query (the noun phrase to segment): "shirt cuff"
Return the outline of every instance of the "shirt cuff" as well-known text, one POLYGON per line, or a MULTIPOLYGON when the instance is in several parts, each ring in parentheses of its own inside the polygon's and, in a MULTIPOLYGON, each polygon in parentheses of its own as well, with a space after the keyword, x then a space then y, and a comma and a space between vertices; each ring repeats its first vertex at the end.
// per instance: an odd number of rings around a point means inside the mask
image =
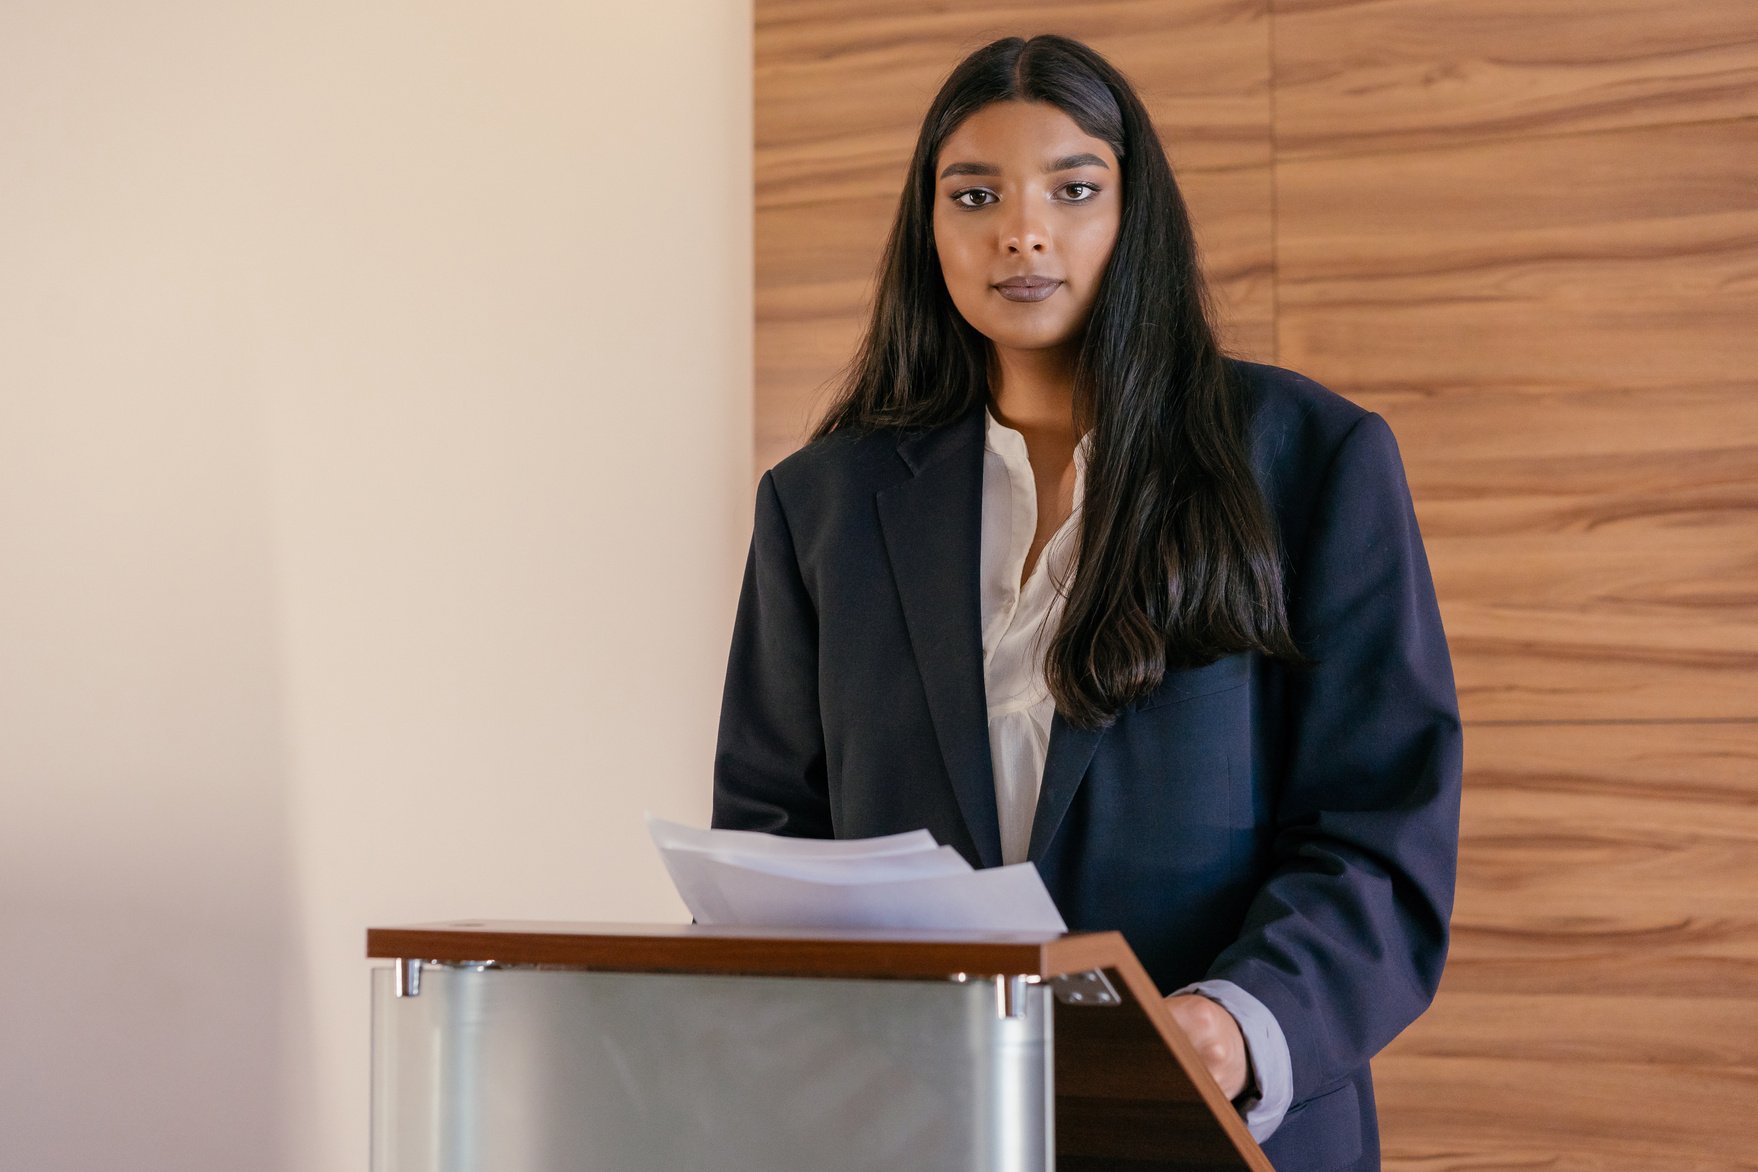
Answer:
POLYGON ((1281 1123, 1292 1101, 1292 1075, 1290 1054, 1285 1035, 1274 1015, 1261 1001, 1231 981, 1212 978, 1177 989, 1172 995, 1193 993, 1202 995, 1222 1005, 1238 1023, 1245 1042, 1253 1080, 1234 1102, 1254 1140, 1262 1144, 1281 1123))

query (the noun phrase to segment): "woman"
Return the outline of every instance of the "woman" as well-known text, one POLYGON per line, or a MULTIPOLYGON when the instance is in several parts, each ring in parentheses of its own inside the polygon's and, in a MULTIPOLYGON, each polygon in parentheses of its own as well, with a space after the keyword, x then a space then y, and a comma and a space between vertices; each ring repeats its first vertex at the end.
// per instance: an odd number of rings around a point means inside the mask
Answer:
POLYGON ((1455 869, 1462 741, 1450 662, 1396 443, 1383 420, 1292 371, 1230 358, 1217 348, 1187 212, 1147 114, 1125 78, 1084 44, 1048 35, 990 43, 957 66, 926 114, 884 258, 870 326, 840 394, 808 445, 763 476, 728 670, 715 772, 714 825, 804 836, 868 837, 924 826, 980 866, 1032 860, 1071 928, 1121 930, 1278 1169, 1378 1168, 1378 1136, 1368 1059, 1429 1005, 1444 961, 1455 869))

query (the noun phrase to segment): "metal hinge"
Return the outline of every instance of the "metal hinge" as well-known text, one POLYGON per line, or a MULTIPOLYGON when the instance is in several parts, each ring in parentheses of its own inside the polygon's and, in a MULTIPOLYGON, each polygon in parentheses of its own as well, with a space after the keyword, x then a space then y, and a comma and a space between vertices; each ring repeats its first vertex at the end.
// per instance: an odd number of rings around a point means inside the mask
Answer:
POLYGON ((1053 978, 1051 984, 1056 999, 1063 1004, 1083 1006, 1119 1006, 1123 1001, 1102 970, 1090 970, 1084 972, 1064 974, 1053 978))

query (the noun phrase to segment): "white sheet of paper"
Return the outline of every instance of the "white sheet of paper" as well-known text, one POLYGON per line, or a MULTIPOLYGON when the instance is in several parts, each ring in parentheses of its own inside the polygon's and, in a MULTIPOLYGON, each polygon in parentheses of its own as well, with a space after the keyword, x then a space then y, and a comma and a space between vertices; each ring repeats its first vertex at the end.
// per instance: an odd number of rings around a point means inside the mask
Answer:
POLYGON ((930 851, 912 851, 902 854, 839 858, 770 858, 707 852, 708 856, 753 870, 813 882, 832 884, 855 884, 898 881, 968 873, 973 870, 967 860, 952 847, 942 846, 930 851))
POLYGON ((774 858, 709 851, 662 849, 662 860, 693 917, 700 923, 735 924, 745 922, 734 909, 739 872, 753 872, 822 885, 857 885, 892 882, 971 873, 969 863, 953 848, 943 847, 928 851, 912 851, 902 854, 849 858, 774 858))
POLYGON ((646 822, 664 863, 692 916, 703 925, 819 929, 874 928, 909 930, 1062 932, 1067 930, 1035 867, 1029 863, 975 871, 953 847, 938 846, 926 829, 871 839, 843 840, 800 839, 755 832, 695 828, 646 813, 646 822))
POLYGON ((687 850, 782 858, 849 858, 936 851, 937 843, 926 829, 867 839, 826 839, 796 838, 751 831, 698 828, 667 820, 646 811, 645 817, 651 837, 660 850, 687 850))
POLYGON ((814 929, 870 928, 991 932, 1066 932, 1066 924, 1049 895, 1035 866, 1027 863, 942 875, 862 884, 817 882, 744 866, 713 855, 696 855, 698 881, 711 895, 701 908, 691 908, 698 921, 705 924, 814 929))

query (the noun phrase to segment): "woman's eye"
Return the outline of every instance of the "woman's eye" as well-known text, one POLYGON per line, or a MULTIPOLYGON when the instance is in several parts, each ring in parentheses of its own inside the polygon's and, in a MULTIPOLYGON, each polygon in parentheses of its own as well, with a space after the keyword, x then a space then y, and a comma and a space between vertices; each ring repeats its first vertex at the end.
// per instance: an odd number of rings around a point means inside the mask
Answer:
MULTIPOLYGON (((962 208, 975 209, 988 206, 999 198, 994 193, 985 189, 966 189, 952 195, 951 199, 962 208)), ((1068 195, 1063 202, 1076 203, 1090 202, 1100 190, 1095 184, 1081 182, 1073 182, 1063 186, 1061 190, 1068 195)))

